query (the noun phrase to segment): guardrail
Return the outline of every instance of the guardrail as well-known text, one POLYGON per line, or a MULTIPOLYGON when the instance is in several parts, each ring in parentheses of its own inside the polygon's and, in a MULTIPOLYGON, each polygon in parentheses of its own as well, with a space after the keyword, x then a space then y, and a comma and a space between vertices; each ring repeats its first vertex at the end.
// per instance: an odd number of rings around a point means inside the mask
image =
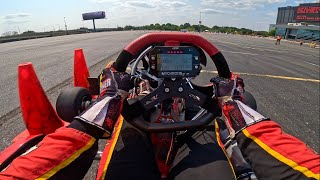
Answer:
MULTIPOLYGON (((16 41, 32 39, 41 38, 57 36, 60 36, 67 35, 65 31, 53 31, 51 32, 39 33, 33 32, 35 33, 25 34, 16 35, 14 36, 0 37, 0 43, 3 43, 16 41)), ((77 34, 88 33, 88 31, 76 30, 71 30, 67 32, 69 33, 67 34, 77 34)))
POLYGON ((3 43, 17 41, 31 39, 42 38, 46 37, 50 37, 53 35, 47 34, 43 35, 39 35, 27 36, 22 36, 6 37, 1 37, 0 39, 0 43, 3 43))

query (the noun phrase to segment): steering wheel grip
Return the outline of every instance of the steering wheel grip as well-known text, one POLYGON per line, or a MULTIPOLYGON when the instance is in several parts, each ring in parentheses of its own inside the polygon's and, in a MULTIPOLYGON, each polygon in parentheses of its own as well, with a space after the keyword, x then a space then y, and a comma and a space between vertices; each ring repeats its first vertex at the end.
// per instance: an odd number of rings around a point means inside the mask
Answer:
POLYGON ((231 73, 228 65, 224 57, 220 51, 211 43, 207 40, 200 36, 196 34, 187 33, 171 32, 160 32, 156 33, 152 33, 146 34, 140 37, 133 41, 128 45, 124 48, 118 57, 114 65, 114 67, 117 71, 122 72, 126 71, 129 62, 135 57, 136 57, 140 50, 152 44, 162 42, 164 43, 168 41, 175 41, 181 43, 188 43, 193 44, 201 48, 208 53, 217 68, 218 73, 220 77, 229 78, 231 77, 231 73))

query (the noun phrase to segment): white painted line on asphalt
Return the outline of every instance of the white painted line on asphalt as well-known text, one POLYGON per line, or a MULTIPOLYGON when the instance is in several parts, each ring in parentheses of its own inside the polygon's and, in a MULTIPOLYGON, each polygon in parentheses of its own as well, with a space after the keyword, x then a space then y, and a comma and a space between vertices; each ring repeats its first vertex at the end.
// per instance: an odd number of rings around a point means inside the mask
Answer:
POLYGON ((224 52, 237 54, 250 55, 258 55, 260 54, 251 53, 243 52, 229 51, 225 50, 221 50, 221 52, 224 52))
MULTIPOLYGON (((37 46, 41 47, 43 46, 54 45, 52 44, 63 42, 68 43, 67 41, 71 39, 69 38, 63 38, 65 39, 58 40, 54 40, 50 41, 49 38, 47 42, 41 42, 36 44, 32 43, 34 44, 29 44, 17 45, 15 44, 11 46, 7 46, 10 47, 14 47, 15 49, 22 48, 27 48, 32 47, 32 48, 37 46)), ((18 40, 17 42, 19 42, 18 40)))
MULTIPOLYGON (((313 82, 320 83, 320 80, 316 79, 314 79, 301 78, 295 77, 281 76, 271 75, 261 74, 249 73, 233 72, 233 73, 241 75, 255 76, 260 77, 267 77, 271 78, 280 79, 293 80, 300 81, 313 82)), ((216 71, 201 70, 201 72, 209 73, 214 74, 218 74, 218 72, 216 71)))
POLYGON ((315 66, 320 67, 319 65, 305 61, 301 61, 311 65, 315 66))
MULTIPOLYGON (((289 53, 293 54, 305 57, 307 56, 312 57, 319 57, 320 55, 320 53, 316 54, 304 54, 297 52, 291 52, 289 53)), ((308 52, 307 51, 307 53, 308 53, 308 52)))
MULTIPOLYGON (((239 72, 232 72, 239 75, 244 75, 260 77, 265 77, 277 79, 293 80, 300 81, 313 82, 320 83, 320 80, 316 79, 301 78, 297 77, 280 76, 264 74, 247 73, 239 72)), ((218 71, 201 70, 201 72, 203 72, 213 74, 218 74, 218 71)), ((131 71, 131 68, 129 67, 127 67, 126 71, 131 71)), ((140 68, 142 68, 141 66, 140 68)))
MULTIPOLYGON (((284 53, 288 53, 288 51, 281 51, 270 49, 260 48, 256 48, 248 46, 245 46, 248 44, 241 44, 225 41, 220 41, 215 39, 215 41, 222 43, 231 44, 237 46, 239 46, 246 49, 258 50, 259 51, 268 51, 273 52, 284 53)), ((296 52, 289 52, 292 54, 298 55, 306 57, 306 56, 313 57, 314 57, 314 55, 308 54, 304 54, 296 52)), ((320 67, 319 66, 319 65, 311 63, 304 61, 301 62, 305 62, 312 65, 320 67)))
POLYGON ((242 47, 243 48, 256 50, 263 51, 277 52, 281 53, 285 53, 285 51, 282 51, 270 49, 262 48, 258 48, 247 46, 243 45, 245 44, 241 44, 225 41, 214 40, 221 43, 223 43, 230 44, 242 47))

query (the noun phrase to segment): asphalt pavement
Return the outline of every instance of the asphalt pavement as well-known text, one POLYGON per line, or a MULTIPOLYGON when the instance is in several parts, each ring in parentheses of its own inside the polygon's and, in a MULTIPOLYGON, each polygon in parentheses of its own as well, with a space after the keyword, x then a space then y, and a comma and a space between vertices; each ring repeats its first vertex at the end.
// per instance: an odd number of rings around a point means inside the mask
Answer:
MULTIPOLYGON (((273 40, 255 37, 220 34, 202 33, 202 35, 216 45, 227 59, 231 70, 240 74, 244 80, 246 89, 252 93, 257 100, 259 112, 280 124, 285 132, 292 134, 305 142, 316 151, 320 153, 319 142, 319 126, 320 122, 319 111, 319 90, 320 80, 319 75, 320 69, 319 64, 320 50, 284 41, 279 45, 275 45, 273 40)), ((115 59, 121 49, 132 40, 147 32, 139 31, 129 31, 125 32, 109 32, 75 35, 30 40, 0 44, 0 140, 0 151, 9 145, 13 137, 23 130, 24 126, 19 107, 19 102, 17 90, 17 67, 19 63, 32 62, 39 78, 50 100, 54 104, 60 90, 70 85, 73 71, 73 50, 77 48, 83 48, 91 74, 96 76, 108 61, 115 59)), ((216 67, 210 61, 202 74, 194 80, 198 84, 205 84, 209 82, 210 78, 216 75, 216 67)))

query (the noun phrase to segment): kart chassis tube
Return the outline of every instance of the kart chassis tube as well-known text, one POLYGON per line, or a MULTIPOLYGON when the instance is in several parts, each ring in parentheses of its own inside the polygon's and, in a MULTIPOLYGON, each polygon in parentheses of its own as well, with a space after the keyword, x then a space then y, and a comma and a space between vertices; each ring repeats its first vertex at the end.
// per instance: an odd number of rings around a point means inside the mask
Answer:
POLYGON ((218 49, 211 43, 209 41, 198 35, 189 33, 167 32, 160 32, 156 33, 150 33, 142 36, 133 41, 127 46, 123 50, 118 57, 114 66, 115 69, 120 72, 124 72, 127 68, 128 64, 133 58, 137 56, 140 51, 144 48, 146 48, 151 45, 157 43, 164 43, 168 41, 176 41, 182 43, 188 43, 193 44, 203 49, 207 52, 215 64, 217 68, 218 73, 220 77, 230 78, 231 74, 227 63, 224 57, 218 49))

